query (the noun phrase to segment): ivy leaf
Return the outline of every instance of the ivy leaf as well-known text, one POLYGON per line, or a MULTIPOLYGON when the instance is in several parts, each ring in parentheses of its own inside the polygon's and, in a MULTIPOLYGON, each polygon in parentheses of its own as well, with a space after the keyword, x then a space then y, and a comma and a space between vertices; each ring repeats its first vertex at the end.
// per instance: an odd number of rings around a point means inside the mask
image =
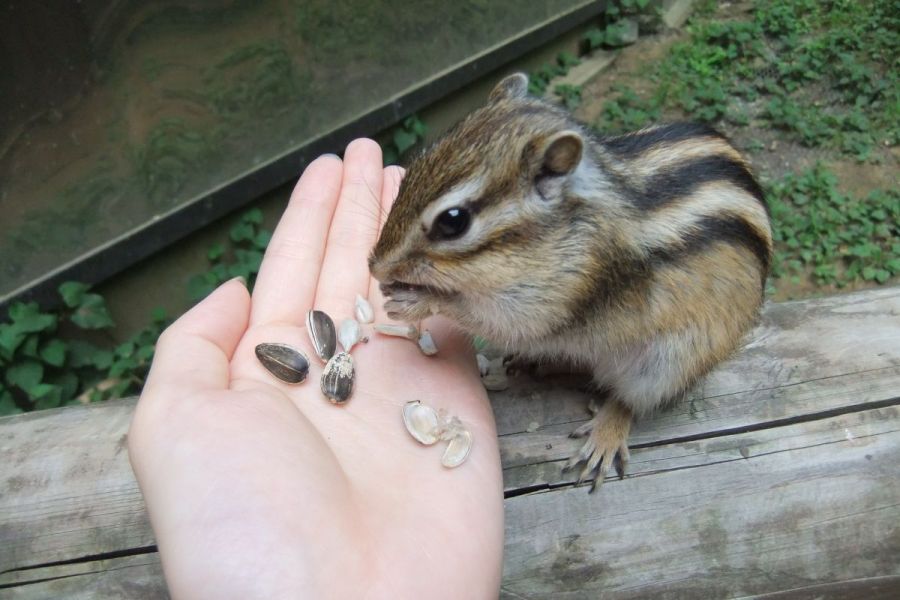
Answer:
POLYGON ((207 252, 207 257, 209 261, 214 262, 221 258, 225 254, 225 249, 224 245, 220 243, 216 243, 209 248, 207 252))
POLYGON ((5 378, 8 384, 20 388, 31 396, 31 390, 40 384, 43 378, 44 370, 43 366, 40 362, 33 360, 24 360, 13 365, 7 368, 5 378))
POLYGON ((72 315, 70 319, 74 324, 83 329, 100 329, 113 327, 114 323, 109 313, 104 300, 99 294, 85 294, 78 307, 72 315))
POLYGON ((394 165, 398 164, 399 160, 399 156, 393 146, 391 145, 383 147, 383 162, 385 166, 394 165))
POLYGON ((15 403, 14 399, 11 393, 0 385, 0 416, 12 415, 21 413, 22 411, 15 403))
POLYGON ((267 230, 260 230, 257 234, 253 241, 253 245, 260 250, 265 250, 270 242, 272 236, 272 232, 267 230))
POLYGON ((74 373, 70 371, 49 378, 49 382, 59 387, 61 396, 61 404, 69 403, 75 396, 78 390, 80 383, 78 376, 74 373))
POLYGON ((400 155, 404 154, 407 150, 415 144, 417 140, 417 136, 413 133, 401 128, 394 131, 393 138, 394 145, 396 146, 397 150, 400 155))
POLYGON ((208 295, 216 287, 217 280, 214 274, 210 272, 206 272, 191 277, 188 282, 188 294, 190 299, 195 302, 200 300, 208 295))
POLYGON ((65 362, 67 349, 67 345, 62 339, 53 338, 40 349, 40 357, 46 363, 56 367, 62 367, 65 362))
POLYGON ((37 302, 30 302, 28 303, 17 303, 12 305, 9 310, 9 317, 11 322, 18 331, 24 333, 30 333, 51 330, 57 325, 57 318, 54 314, 41 313, 37 302))
POLYGON ((254 208, 245 213, 242 217, 243 222, 252 224, 257 225, 261 224, 263 220, 263 216, 262 211, 258 208, 254 208))
POLYGON ((63 299, 63 300, 67 307, 74 308, 80 305, 90 286, 80 282, 71 281, 63 283, 59 286, 58 290, 63 299))
POLYGON ((35 408, 41 410, 60 406, 62 399, 62 390, 60 386, 47 383, 42 383, 33 387, 29 392, 30 397, 35 401, 35 408))
POLYGON ((255 234, 255 228, 253 224, 245 221, 242 221, 231 228, 230 233, 230 237, 233 242, 238 243, 244 241, 248 241, 253 239, 255 234))
POLYGON ((83 340, 71 340, 68 345, 69 367, 76 369, 92 366, 103 369, 97 365, 97 359, 99 355, 105 352, 110 352, 107 350, 103 350, 91 343, 83 340))

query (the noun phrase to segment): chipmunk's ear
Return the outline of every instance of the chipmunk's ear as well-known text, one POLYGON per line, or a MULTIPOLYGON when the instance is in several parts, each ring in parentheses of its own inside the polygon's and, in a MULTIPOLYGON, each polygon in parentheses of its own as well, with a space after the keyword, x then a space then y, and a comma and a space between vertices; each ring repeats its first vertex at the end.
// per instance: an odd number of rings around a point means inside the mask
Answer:
POLYGON ((584 143, 582 136, 578 132, 571 130, 565 130, 557 133, 545 140, 543 146, 543 156, 541 164, 541 172, 548 175, 564 175, 573 171, 581 161, 584 143))
POLYGON ((526 74, 520 72, 508 76, 501 80, 494 88, 489 96, 489 102, 493 103, 502 100, 507 99, 523 98, 527 96, 528 88, 528 79, 526 74))

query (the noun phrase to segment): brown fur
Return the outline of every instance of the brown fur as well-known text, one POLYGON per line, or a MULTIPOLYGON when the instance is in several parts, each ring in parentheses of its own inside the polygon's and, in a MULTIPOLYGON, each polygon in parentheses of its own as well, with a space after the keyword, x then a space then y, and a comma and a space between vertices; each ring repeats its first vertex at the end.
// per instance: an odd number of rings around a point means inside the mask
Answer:
MULTIPOLYGON (((598 385, 611 389, 617 415, 645 412, 684 392, 735 349, 757 315, 773 247, 764 199, 743 158, 720 134, 702 126, 680 125, 649 129, 609 140, 595 139, 561 109, 525 95, 526 79, 514 75, 499 84, 485 107, 473 113, 412 163, 369 262, 373 275, 385 284, 389 315, 414 322, 438 310, 463 328, 535 360, 568 361, 592 368, 598 385), (435 217, 452 206, 469 210, 472 225, 457 239, 432 239, 428 233, 435 217)), ((608 455, 621 450, 623 425, 597 423, 579 456, 608 467, 608 455)))

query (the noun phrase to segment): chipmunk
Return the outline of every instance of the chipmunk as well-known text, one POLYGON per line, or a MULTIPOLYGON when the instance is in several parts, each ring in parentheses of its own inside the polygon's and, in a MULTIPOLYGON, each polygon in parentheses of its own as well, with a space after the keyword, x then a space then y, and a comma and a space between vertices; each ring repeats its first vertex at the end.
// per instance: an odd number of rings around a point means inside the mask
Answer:
POLYGON ((518 73, 504 78, 490 94, 487 105, 475 111, 411 163, 369 261, 370 271, 381 284, 389 317, 414 323, 436 312, 449 317, 465 330, 535 361, 566 362, 590 370, 597 388, 608 393, 603 405, 592 404, 593 419, 572 434, 587 439, 565 468, 585 462, 578 483, 593 475, 591 492, 614 464, 621 478, 628 458, 627 440, 633 418, 679 398, 737 347, 758 316, 773 250, 768 210, 762 191, 741 154, 720 134, 705 125, 683 123, 659 126, 616 137, 598 138, 561 108, 527 95, 528 77, 518 73))

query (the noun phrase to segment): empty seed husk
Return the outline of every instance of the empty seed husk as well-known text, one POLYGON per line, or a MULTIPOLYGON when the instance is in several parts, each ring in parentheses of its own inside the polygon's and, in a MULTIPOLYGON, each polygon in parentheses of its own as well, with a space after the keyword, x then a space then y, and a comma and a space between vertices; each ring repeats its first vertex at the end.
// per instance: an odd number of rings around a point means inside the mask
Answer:
POLYGON ((431 445, 436 443, 440 439, 438 435, 439 425, 438 414, 430 407, 421 403, 418 399, 406 403, 403 409, 402 413, 404 424, 411 436, 419 442, 425 445, 431 445))
POLYGON ((443 466, 450 468, 456 467, 463 463, 469 455, 473 441, 473 436, 468 430, 461 430, 451 439, 444 452, 441 461, 443 466))
POLYGON ((317 310, 310 310, 307 315, 307 330, 317 355, 323 362, 327 362, 334 355, 336 348, 337 340, 334 322, 325 312, 317 310))
POLYGON ((418 345, 423 354, 430 356, 437 354, 438 350, 429 331, 425 330, 421 334, 418 339, 418 345))
POLYGON ((360 324, 354 319, 344 319, 341 323, 338 329, 338 340, 344 351, 349 353, 352 347, 361 340, 362 334, 360 324))
POLYGON ((354 382, 354 363, 351 355, 345 351, 335 354, 326 364, 321 379, 321 390, 332 403, 341 404, 346 402, 352 394, 354 382))
POLYGON ((309 361, 307 356, 301 351, 289 345, 273 343, 263 343, 255 346, 255 353, 261 364, 270 372, 282 381, 294 384, 304 381, 309 371, 309 361))
POLYGON ((357 293, 355 303, 355 315, 358 322, 362 324, 368 324, 374 322, 374 311, 369 301, 357 293))
POLYGON ((489 374, 491 370, 491 361, 483 354, 480 353, 476 354, 476 358, 480 375, 483 377, 489 374))
POLYGON ((419 337, 419 332, 416 326, 409 324, 385 324, 379 323, 374 325, 374 329, 378 332, 385 335, 396 337, 402 337, 413 341, 417 341, 419 337))

